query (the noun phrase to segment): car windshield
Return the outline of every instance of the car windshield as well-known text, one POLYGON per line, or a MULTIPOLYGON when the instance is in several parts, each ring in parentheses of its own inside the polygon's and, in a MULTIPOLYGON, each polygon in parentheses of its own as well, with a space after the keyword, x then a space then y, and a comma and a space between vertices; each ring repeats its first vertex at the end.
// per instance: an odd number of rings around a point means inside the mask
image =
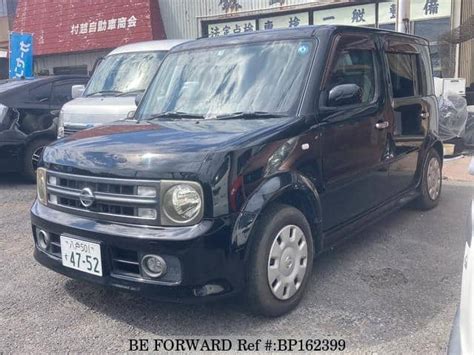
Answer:
POLYGON ((192 118, 199 116, 207 118, 242 118, 253 114, 257 117, 269 117, 273 114, 278 115, 287 114, 296 109, 315 43, 310 40, 288 40, 235 45, 174 52, 165 59, 140 106, 136 115, 138 119, 149 119, 157 117, 192 118))
POLYGON ((94 73, 86 90, 85 96, 100 95, 118 95, 143 91, 147 88, 157 69, 166 54, 165 50, 157 52, 142 52, 119 54, 107 56, 94 73))

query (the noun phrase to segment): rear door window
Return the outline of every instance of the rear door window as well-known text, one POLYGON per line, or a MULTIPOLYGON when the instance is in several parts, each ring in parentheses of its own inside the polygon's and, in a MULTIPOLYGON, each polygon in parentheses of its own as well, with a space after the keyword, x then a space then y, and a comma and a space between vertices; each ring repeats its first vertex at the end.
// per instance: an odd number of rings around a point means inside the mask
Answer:
POLYGON ((415 97, 419 95, 418 84, 418 70, 417 65, 418 61, 417 54, 397 53, 387 53, 387 57, 390 71, 393 98, 415 97))
POLYGON ((47 84, 40 85, 34 88, 29 91, 29 97, 28 101, 31 103, 45 105, 49 105, 50 103, 50 98, 52 85, 49 83, 47 84))
POLYGON ((421 72, 419 54, 415 53, 390 52, 386 54, 390 72, 391 82, 391 93, 394 100, 395 107, 394 111, 395 115, 394 120, 394 133, 395 137, 403 137, 424 136, 426 132, 426 126, 427 122, 423 122, 422 115, 423 110, 421 102, 422 91, 427 90, 420 84, 421 72))
POLYGON ((56 106, 61 106, 72 99, 72 86, 79 83, 74 82, 70 81, 65 81, 67 82, 56 82, 53 87, 51 97, 51 105, 56 106))

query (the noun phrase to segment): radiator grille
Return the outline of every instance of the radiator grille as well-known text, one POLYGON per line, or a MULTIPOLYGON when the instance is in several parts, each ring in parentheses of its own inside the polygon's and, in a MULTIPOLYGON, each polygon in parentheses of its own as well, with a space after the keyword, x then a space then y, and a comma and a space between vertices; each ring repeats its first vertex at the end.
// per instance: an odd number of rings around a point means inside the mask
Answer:
POLYGON ((55 209, 66 210, 70 213, 93 217, 97 219, 101 219, 127 223, 159 225, 159 197, 160 183, 156 181, 119 179, 94 177, 47 171, 47 180, 48 205, 55 209))

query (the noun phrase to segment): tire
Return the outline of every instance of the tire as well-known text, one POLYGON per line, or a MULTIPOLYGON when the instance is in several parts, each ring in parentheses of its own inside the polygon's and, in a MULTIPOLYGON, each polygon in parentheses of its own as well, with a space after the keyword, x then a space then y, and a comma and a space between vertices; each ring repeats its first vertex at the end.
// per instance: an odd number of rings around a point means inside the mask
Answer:
POLYGON ((298 305, 302 298, 312 271, 314 253, 313 240, 310 227, 304 215, 297 209, 287 205, 275 204, 267 209, 257 221, 252 234, 252 241, 247 272, 245 293, 248 306, 253 313, 270 317, 276 317, 288 313, 298 305), (278 281, 273 287, 278 291, 272 291, 270 280, 276 276, 282 280, 277 287, 278 281), (270 258, 270 253, 279 250, 282 254, 280 258, 270 258), (298 243, 302 237, 306 241, 306 245, 298 243), (284 275, 280 272, 281 268, 290 275, 284 275), (293 279, 293 286, 286 280, 293 279), (287 284, 286 295, 283 293, 287 284), (303 251, 306 246, 306 257, 303 251), (281 244, 277 240, 279 235, 281 244), (282 242, 282 235, 286 243, 282 242), (300 265, 296 264, 300 258, 300 265), (287 244, 286 248, 281 246, 287 244))
POLYGON ((37 165, 38 161, 43 149, 52 142, 52 140, 44 139, 38 139, 33 141, 26 147, 24 156, 23 169, 23 174, 28 181, 32 182, 36 182, 36 173, 37 165))
POLYGON ((419 209, 424 210, 428 210, 432 209, 438 205, 440 199, 442 187, 442 162, 437 150, 431 149, 428 153, 423 169, 422 176, 422 180, 419 188, 420 195, 415 201, 415 206, 419 209), (440 185, 432 185, 436 183, 440 185))

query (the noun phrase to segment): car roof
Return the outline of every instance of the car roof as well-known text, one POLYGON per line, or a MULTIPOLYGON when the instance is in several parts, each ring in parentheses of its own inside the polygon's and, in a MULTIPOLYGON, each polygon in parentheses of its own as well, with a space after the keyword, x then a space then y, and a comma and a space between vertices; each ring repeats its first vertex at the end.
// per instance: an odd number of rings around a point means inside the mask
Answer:
POLYGON ((63 80, 74 79, 82 79, 86 82, 89 78, 88 76, 80 75, 56 75, 52 76, 37 77, 32 79, 10 79, 0 80, 0 94, 8 91, 13 90, 26 86, 35 86, 39 84, 45 84, 50 82, 54 82, 63 80))
POLYGON ((227 36, 213 37, 203 37, 196 40, 187 42, 177 46, 172 51, 176 51, 200 48, 209 46, 210 47, 228 44, 235 44, 262 41, 271 40, 281 40, 310 38, 327 35, 336 32, 360 32, 371 33, 403 39, 410 41, 415 41, 424 45, 428 45, 428 41, 422 37, 388 30, 373 28, 359 26, 337 25, 310 25, 308 26, 301 26, 296 28, 286 29, 276 29, 261 31, 247 32, 236 34, 231 34, 227 36))
POLYGON ((117 48, 108 54, 108 56, 118 54, 138 52, 163 51, 168 51, 175 46, 183 43, 188 40, 157 40, 155 41, 148 41, 130 44, 125 45, 117 48))

